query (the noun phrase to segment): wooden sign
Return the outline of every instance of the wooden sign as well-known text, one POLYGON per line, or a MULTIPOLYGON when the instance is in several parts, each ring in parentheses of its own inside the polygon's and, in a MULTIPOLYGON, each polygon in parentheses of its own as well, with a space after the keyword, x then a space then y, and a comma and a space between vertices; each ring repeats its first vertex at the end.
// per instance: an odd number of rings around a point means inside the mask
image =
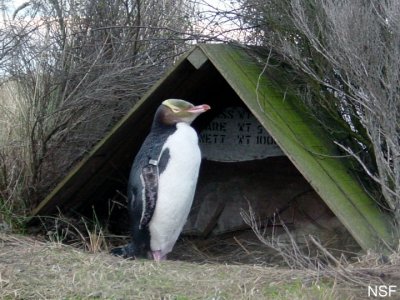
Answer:
POLYGON ((199 137, 199 142, 203 157, 209 160, 225 162, 244 161, 259 159, 275 156, 284 156, 284 154, 274 140, 253 115, 245 107, 228 107, 219 115, 210 122, 205 129, 200 132, 199 137))

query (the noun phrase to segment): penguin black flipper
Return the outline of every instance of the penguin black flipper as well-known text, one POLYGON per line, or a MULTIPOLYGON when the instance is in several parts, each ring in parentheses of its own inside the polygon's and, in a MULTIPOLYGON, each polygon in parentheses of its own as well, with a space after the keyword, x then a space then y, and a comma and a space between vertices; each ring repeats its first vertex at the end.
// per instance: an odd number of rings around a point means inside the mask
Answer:
POLYGON ((158 189, 159 177, 165 169, 170 157, 168 147, 163 152, 158 162, 154 160, 150 160, 151 163, 143 167, 141 177, 143 181, 144 189, 144 195, 145 203, 143 207, 142 217, 140 223, 140 228, 147 226, 151 220, 154 213, 155 208, 158 195, 158 189))
POLYGON ((140 222, 140 228, 146 227, 151 220, 155 210, 158 192, 158 181, 159 177, 158 170, 158 166, 154 164, 149 164, 144 166, 142 170, 141 177, 143 181, 144 189, 144 203, 141 221, 140 222))

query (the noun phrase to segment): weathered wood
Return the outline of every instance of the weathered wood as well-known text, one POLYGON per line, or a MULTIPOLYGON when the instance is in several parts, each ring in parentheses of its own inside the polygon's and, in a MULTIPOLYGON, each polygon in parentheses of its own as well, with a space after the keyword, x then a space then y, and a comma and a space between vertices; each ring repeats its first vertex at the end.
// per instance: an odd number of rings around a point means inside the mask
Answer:
POLYGON ((204 52, 199 49, 195 49, 187 56, 187 60, 197 69, 200 69, 207 61, 208 59, 204 52))
POLYGON ((363 249, 369 249, 382 250, 383 244, 392 244, 391 226, 386 215, 381 212, 377 204, 365 191, 356 179, 349 172, 347 167, 346 158, 338 158, 339 154, 329 136, 321 127, 317 121, 312 119, 301 101, 283 93, 284 88, 279 88, 265 76, 260 76, 264 66, 259 64, 241 49, 223 45, 216 45, 212 47, 206 46, 200 46, 210 60, 260 122, 273 137, 281 148, 329 207, 346 227, 363 249))

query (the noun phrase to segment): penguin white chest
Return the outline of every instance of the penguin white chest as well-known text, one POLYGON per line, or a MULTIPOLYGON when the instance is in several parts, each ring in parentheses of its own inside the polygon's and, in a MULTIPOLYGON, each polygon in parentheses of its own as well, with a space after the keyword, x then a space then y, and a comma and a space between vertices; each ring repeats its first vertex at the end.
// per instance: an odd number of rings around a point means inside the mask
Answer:
POLYGON ((171 251, 182 230, 188 216, 193 200, 198 177, 199 168, 201 160, 201 155, 198 143, 198 138, 194 129, 185 123, 178 123, 176 131, 167 139, 162 151, 168 149, 169 153, 169 159, 166 166, 159 179, 158 196, 155 210, 152 219, 149 224, 150 234, 150 245, 152 251, 161 251, 161 255, 164 256, 171 251))

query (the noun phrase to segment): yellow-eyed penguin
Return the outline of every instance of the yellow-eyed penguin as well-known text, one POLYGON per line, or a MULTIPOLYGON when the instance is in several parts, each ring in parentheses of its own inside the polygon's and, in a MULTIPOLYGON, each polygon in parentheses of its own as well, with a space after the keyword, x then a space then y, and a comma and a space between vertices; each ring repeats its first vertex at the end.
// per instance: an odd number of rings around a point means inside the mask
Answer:
POLYGON ((195 106, 187 101, 176 99, 169 99, 162 102, 156 112, 151 129, 136 157, 132 166, 128 186, 128 207, 131 220, 131 228, 132 242, 126 247, 113 250, 114 254, 126 257, 143 257, 147 256, 157 261, 165 259, 167 254, 172 250, 180 234, 188 216, 192 203, 197 182, 201 156, 198 144, 198 135, 190 125, 198 116, 211 108, 206 104, 195 106))

